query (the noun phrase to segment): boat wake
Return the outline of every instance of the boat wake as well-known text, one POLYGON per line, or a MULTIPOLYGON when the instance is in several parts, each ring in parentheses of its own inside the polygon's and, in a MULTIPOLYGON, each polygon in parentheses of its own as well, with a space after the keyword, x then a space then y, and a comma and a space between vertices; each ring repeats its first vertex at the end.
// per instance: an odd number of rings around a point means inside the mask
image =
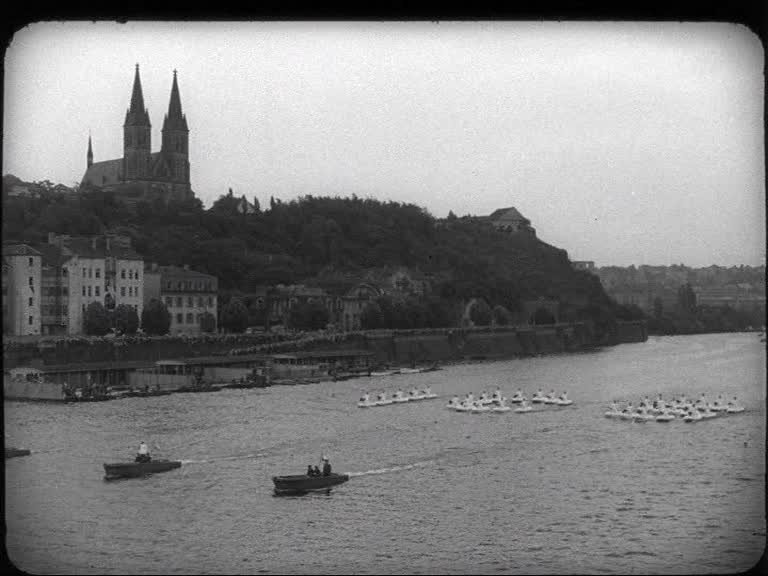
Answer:
POLYGON ((370 470, 359 472, 344 472, 351 477, 355 477, 388 473, 393 472, 397 472, 425 466, 434 462, 430 460, 428 461, 424 461, 402 466, 396 466, 384 468, 370 470))

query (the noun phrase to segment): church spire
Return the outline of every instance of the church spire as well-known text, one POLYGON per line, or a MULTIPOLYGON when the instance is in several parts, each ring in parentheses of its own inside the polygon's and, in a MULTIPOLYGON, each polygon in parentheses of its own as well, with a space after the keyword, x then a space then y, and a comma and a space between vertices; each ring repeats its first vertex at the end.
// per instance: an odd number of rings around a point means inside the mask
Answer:
POLYGON ((93 155, 91 137, 90 130, 89 133, 88 145, 87 158, 87 166, 90 167, 93 163, 93 155))
POLYGON ((168 111, 164 120, 163 129, 188 130, 186 119, 182 111, 177 78, 177 72, 174 68, 173 75, 173 79, 168 111))
POLYGON ((144 104, 143 94, 139 72, 139 65, 137 62, 135 74, 130 106, 126 115, 126 125, 149 125, 149 116, 144 104))

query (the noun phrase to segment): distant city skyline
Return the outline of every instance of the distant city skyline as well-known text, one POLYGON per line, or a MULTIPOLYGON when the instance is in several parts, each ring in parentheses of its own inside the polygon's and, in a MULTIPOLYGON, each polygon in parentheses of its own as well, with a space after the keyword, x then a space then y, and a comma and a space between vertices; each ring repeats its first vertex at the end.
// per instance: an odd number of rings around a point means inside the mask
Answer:
POLYGON ((135 64, 140 64, 145 103, 152 125, 152 150, 157 150, 174 68, 190 131, 189 148, 192 188, 207 207, 229 190, 268 206, 270 195, 286 202, 303 195, 351 195, 418 204, 437 217, 489 214, 499 207, 515 206, 532 224, 541 240, 567 250, 572 260, 593 260, 598 267, 683 264, 692 267, 765 264, 765 175, 763 141, 763 51, 759 39, 744 26, 723 23, 515 22, 264 22, 128 22, 41 22, 18 31, 5 55, 3 172, 28 180, 49 180, 71 186, 83 179, 90 131, 95 162, 122 157, 122 125, 130 100, 135 64))

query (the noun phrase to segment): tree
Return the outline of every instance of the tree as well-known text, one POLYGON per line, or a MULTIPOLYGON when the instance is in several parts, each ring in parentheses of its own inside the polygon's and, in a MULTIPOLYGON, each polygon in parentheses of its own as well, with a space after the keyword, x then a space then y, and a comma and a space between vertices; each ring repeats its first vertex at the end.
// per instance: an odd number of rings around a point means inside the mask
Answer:
POLYGON ((555 319, 551 312, 543 307, 538 307, 533 316, 534 324, 550 324, 555 323, 555 319))
POLYGON ((133 307, 126 304, 119 304, 114 311, 114 325, 115 329, 118 334, 135 334, 139 326, 139 319, 137 311, 133 307))
POLYGON ((511 314, 509 310, 503 306, 499 305, 495 305, 493 309, 493 322, 498 325, 502 326, 510 324, 511 318, 511 314))
POLYGON ((153 298, 143 309, 141 317, 141 325, 142 329, 146 334, 155 335, 163 335, 168 333, 170 329, 171 317, 165 305, 159 300, 153 298))
POLYGON ((657 319, 661 318, 663 313, 663 300, 658 296, 653 299, 654 317, 657 319))
POLYGON ((361 328, 366 330, 384 328, 384 320, 381 307, 375 302, 369 302, 364 307, 360 315, 360 320, 361 328))
POLYGON ((484 299, 476 299, 470 310, 469 316, 474 325, 479 326, 486 326, 490 324, 492 319, 492 311, 490 307, 484 299))
POLYGON ((240 298, 232 298, 223 308, 221 314, 221 320, 220 325, 226 332, 243 333, 247 327, 248 323, 248 311, 244 304, 240 298))
POLYGON ((693 313, 696 308, 696 296, 690 284, 686 283, 678 288, 678 301, 677 301, 679 310, 684 313, 693 313))
POLYGON ((306 302, 294 304, 289 311, 288 318, 288 325, 292 328, 306 330, 318 330, 326 327, 329 319, 329 313, 325 306, 319 301, 306 302))
POLYGON ((214 315, 210 312, 206 311, 202 316, 200 322, 200 327, 203 332, 207 333, 211 333, 215 332, 216 326, 216 319, 214 315))
POLYGON ((103 305, 99 302, 91 302, 86 309, 84 316, 83 323, 84 332, 88 335, 102 336, 106 334, 110 331, 110 320, 107 312, 103 305))

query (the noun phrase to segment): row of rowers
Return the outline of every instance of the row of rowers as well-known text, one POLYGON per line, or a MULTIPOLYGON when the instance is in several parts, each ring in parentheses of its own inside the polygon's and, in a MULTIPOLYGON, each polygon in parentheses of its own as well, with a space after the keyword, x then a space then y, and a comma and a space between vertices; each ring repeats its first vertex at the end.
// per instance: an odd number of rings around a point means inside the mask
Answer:
POLYGON ((721 393, 712 403, 707 400, 706 394, 702 393, 696 401, 688 400, 684 394, 670 401, 665 401, 660 393, 652 402, 647 396, 635 407, 631 401, 625 403, 624 408, 620 408, 619 403, 612 402, 609 409, 605 414, 606 417, 615 417, 627 419, 643 419, 647 420, 654 419, 658 421, 668 421, 674 419, 677 415, 687 421, 698 420, 702 418, 709 418, 728 413, 740 413, 744 411, 744 407, 739 404, 736 395, 730 400, 726 401, 721 393))
POLYGON ((358 407, 369 407, 387 405, 395 403, 402 403, 412 401, 424 400, 438 397, 430 390, 432 389, 428 386, 421 390, 413 388, 406 394, 400 389, 390 395, 385 392, 381 392, 376 395, 375 399, 366 391, 358 402, 358 407))
MULTIPOLYGON (((504 396, 498 387, 493 394, 489 396, 484 390, 479 397, 475 398, 473 393, 468 393, 463 399, 455 396, 448 402, 447 407, 455 409, 458 411, 481 411, 481 407, 488 407, 496 411, 506 411, 508 402, 520 405, 515 412, 524 412, 532 409, 522 391, 518 390, 509 400, 504 396)), ((546 398, 540 390, 531 401, 535 403, 541 402, 566 406, 572 404, 572 400, 570 400, 565 392, 558 397, 555 397, 554 391, 546 398)))

